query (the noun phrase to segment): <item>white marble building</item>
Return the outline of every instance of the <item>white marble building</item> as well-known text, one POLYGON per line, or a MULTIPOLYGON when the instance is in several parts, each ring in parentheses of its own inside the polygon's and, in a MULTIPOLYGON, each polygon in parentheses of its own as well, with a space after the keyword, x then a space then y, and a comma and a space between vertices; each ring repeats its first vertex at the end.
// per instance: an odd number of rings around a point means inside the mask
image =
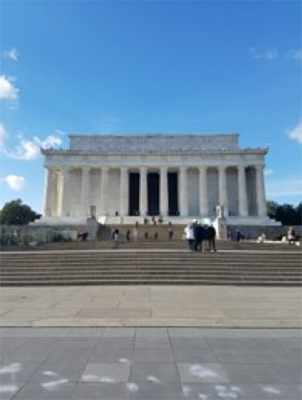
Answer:
POLYGON ((223 206, 228 222, 267 222, 264 174, 265 155, 268 149, 240 149, 238 143, 239 134, 199 135, 137 135, 136 136, 70 135, 70 150, 41 149, 45 158, 46 178, 45 189, 44 221, 83 221, 90 213, 93 206, 97 218, 103 220, 118 217, 162 215, 173 219, 177 218, 181 222, 193 217, 215 219, 217 205, 223 206))

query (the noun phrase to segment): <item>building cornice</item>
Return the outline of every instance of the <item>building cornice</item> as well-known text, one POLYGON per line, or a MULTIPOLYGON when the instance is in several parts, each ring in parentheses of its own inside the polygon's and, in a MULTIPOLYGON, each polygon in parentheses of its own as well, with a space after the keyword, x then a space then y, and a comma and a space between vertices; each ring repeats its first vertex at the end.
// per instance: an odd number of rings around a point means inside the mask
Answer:
POLYGON ((69 134, 68 137, 71 138, 93 138, 110 139, 108 140, 115 139, 125 139, 129 138, 133 139, 133 138, 137 139, 141 138, 142 139, 158 137, 163 138, 186 138, 199 137, 222 138, 233 136, 234 137, 238 137, 241 135, 238 133, 193 133, 189 134, 183 133, 176 134, 168 133, 156 133, 134 134, 128 133, 123 135, 113 134, 90 134, 86 135, 82 134, 69 134))
POLYGON ((238 155, 255 154, 259 154, 266 155, 268 151, 268 148, 261 148, 228 150, 201 150, 191 151, 159 152, 124 152, 126 153, 118 152, 103 152, 83 151, 77 150, 55 149, 45 149, 41 148, 41 154, 48 156, 59 156, 63 155, 68 157, 69 156, 100 156, 104 157, 111 156, 158 156, 162 157, 163 155, 168 156, 184 156, 209 155, 238 155))

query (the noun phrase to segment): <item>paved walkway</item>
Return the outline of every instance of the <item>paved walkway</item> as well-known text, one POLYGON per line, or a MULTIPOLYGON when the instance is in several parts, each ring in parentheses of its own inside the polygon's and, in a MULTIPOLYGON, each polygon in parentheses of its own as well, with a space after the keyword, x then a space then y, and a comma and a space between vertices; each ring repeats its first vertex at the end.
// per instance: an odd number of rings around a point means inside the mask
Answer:
POLYGON ((1 288, 0 295, 1 326, 19 327, 24 326, 46 326, 59 327, 76 326, 80 327, 115 326, 171 326, 268 328, 301 328, 301 288, 255 287, 216 286, 145 286, 117 286, 19 287, 1 288))
POLYGON ((0 396, 2 400, 45 400, 49 399, 98 400, 112 399, 116 400, 137 399, 169 400, 188 399, 201 400, 224 399, 264 400, 268 399, 301 400, 301 331, 294 329, 216 329, 194 328, 2 328, 1 335, 0 396))

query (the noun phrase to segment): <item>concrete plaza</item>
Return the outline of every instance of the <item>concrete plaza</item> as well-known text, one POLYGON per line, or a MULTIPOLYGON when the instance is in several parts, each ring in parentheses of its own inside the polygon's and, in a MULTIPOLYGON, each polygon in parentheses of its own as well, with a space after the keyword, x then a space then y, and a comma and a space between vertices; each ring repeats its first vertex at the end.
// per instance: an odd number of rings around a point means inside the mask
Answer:
POLYGON ((1 328, 1 360, 0 373, 1 379, 0 396, 2 400, 25 400, 68 399, 79 400, 112 399, 116 400, 137 399, 169 400, 188 399, 236 399, 255 400, 276 399, 301 400, 301 332, 297 329, 232 329, 180 328, 71 328, 1 328))
POLYGON ((1 326, 36 327, 40 326, 55 327, 140 326, 153 326, 220 327, 243 328, 301 328, 301 289, 296 287, 258 287, 214 286, 135 286, 128 285, 124 286, 77 286, 27 287, 3 287, 0 294, 1 304, 1 326))
POLYGON ((272 399, 301 400, 301 289, 297 287, 251 286, 164 285, 103 285, 97 286, 22 286, 2 287, 0 293, 1 329, 0 400, 108 400, 144 399, 157 400, 200 399, 204 400, 221 399, 260 400, 272 399))

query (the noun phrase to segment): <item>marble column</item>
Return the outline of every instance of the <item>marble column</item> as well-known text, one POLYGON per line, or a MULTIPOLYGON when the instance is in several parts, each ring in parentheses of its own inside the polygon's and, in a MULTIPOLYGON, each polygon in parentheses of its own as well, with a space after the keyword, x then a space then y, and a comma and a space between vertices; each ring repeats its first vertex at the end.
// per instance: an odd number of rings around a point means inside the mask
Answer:
POLYGON ((160 170, 160 213, 163 217, 168 215, 168 168, 166 167, 161 167, 160 170))
POLYGON ((180 170, 180 215, 184 217, 188 216, 189 212, 188 195, 188 190, 187 171, 187 167, 181 167, 180 170))
POLYGON ((139 198, 140 215, 143 216, 147 215, 147 190, 147 168, 145 167, 141 167, 140 170, 140 200, 139 198))
POLYGON ((81 194, 82 214, 84 216, 89 216, 90 214, 90 167, 82 167, 82 181, 81 194))
POLYGON ((239 212, 239 216, 244 217, 248 216, 248 205, 247 190, 246 173, 246 169, 244 165, 240 165, 237 167, 238 177, 238 192, 239 212))
POLYGON ((207 167, 199 167, 199 210, 200 216, 207 217, 209 213, 208 193, 207 176, 207 167))
POLYGON ((127 216, 129 211, 129 177, 128 168, 124 167, 123 166, 120 170, 120 211, 119 211, 121 216, 127 216))
POLYGON ((100 215, 103 216, 107 216, 108 214, 108 201, 109 181, 109 167, 102 167, 101 170, 101 188, 100 199, 101 197, 100 206, 100 215))
POLYGON ((257 166, 255 166, 256 174, 256 192, 258 216, 261 217, 267 217, 267 212, 266 199, 265 192, 264 171, 264 167, 261 165, 257 166))
POLYGON ((53 169, 49 167, 46 167, 45 174, 45 185, 44 206, 44 215, 47 216, 54 216, 55 212, 55 206, 54 202, 55 198, 55 173, 53 169))
POLYGON ((70 167, 63 167, 62 172, 62 199, 62 216, 70 216, 70 171, 70 167))
POLYGON ((224 166, 220 166, 219 168, 218 166, 219 176, 219 206, 223 206, 224 212, 224 217, 228 217, 229 214, 228 209, 228 201, 227 186, 226 167, 224 166))

